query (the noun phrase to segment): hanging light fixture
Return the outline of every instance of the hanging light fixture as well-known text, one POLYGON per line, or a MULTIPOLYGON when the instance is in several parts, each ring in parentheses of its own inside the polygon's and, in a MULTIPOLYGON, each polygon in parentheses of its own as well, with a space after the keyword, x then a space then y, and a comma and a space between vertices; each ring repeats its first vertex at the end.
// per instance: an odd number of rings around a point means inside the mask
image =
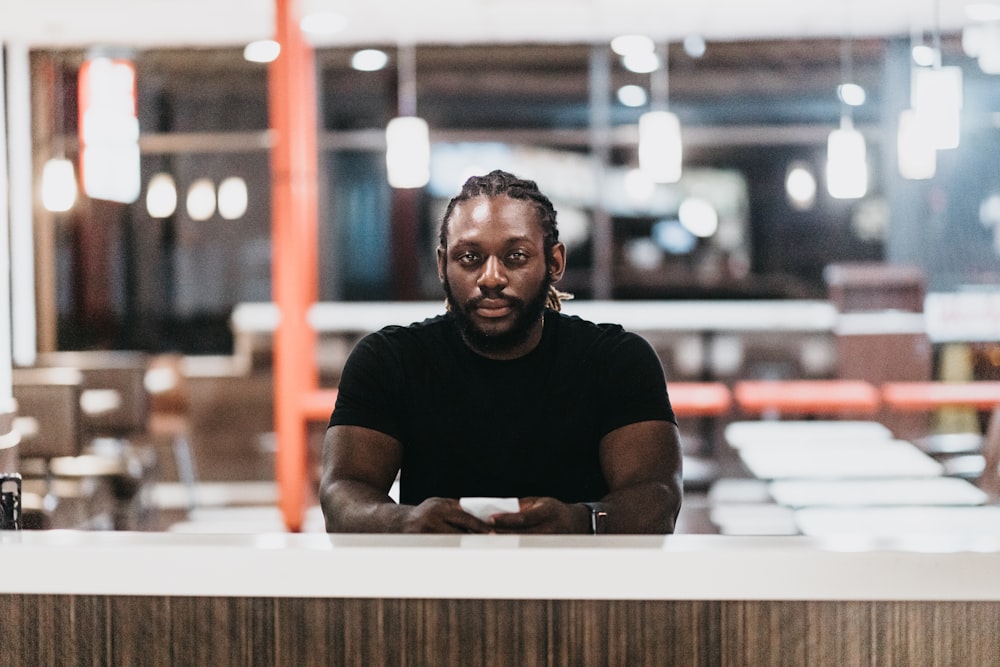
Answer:
POLYGON ((937 142, 934 138, 936 129, 931 123, 930 114, 921 114, 911 105, 915 96, 913 87, 917 80, 915 73, 918 68, 928 68, 933 66, 938 58, 934 49, 924 44, 922 37, 915 32, 910 37, 910 55, 911 107, 900 111, 897 134, 897 163, 899 172, 902 177, 911 180, 924 180, 932 178, 936 174, 937 152, 937 142))
POLYGON ((430 181, 430 151, 429 128, 425 120, 416 115, 417 100, 415 47, 411 44, 404 44, 398 48, 399 101, 399 116, 390 120, 386 128, 386 161, 388 181, 393 188, 419 188, 424 186, 430 181))
POLYGON ((936 149, 945 150, 957 148, 960 142, 960 121, 963 95, 962 71, 960 67, 954 66, 944 67, 940 65, 940 52, 935 66, 928 68, 917 67, 913 69, 911 81, 911 106, 925 121, 925 127, 930 130, 930 137, 936 149))
POLYGON ((661 50, 660 67, 653 71, 650 77, 651 101, 650 110, 640 116, 638 126, 638 153, 640 169, 655 183, 674 183, 680 180, 682 169, 682 147, 680 123, 677 115, 669 111, 669 96, 668 45, 664 45, 661 50))
POLYGON ((844 87, 853 85, 852 40, 848 37, 841 42, 841 62, 842 86, 839 92, 841 111, 840 126, 831 132, 828 138, 827 149, 826 178, 828 193, 836 199, 853 199, 862 197, 867 193, 868 174, 866 141, 862 133, 853 126, 852 107, 847 96, 843 94, 844 87))
POLYGON ((921 123, 930 131, 929 138, 938 150, 956 149, 960 142, 960 122, 963 103, 963 70, 957 66, 943 66, 942 61, 940 18, 940 0, 934 0, 934 27, 932 35, 933 43, 931 49, 932 60, 929 66, 911 68, 911 106, 921 118, 921 123))
POLYGON ((933 132, 933 128, 927 126, 926 119, 913 109, 907 109, 900 112, 897 137, 897 159, 899 172, 902 177, 911 180, 924 180, 932 178, 936 174, 937 151, 936 146, 929 139, 933 132))
POLYGON ((74 163, 65 157, 64 136, 63 62, 61 57, 56 59, 53 68, 53 121, 52 136, 55 147, 54 154, 43 166, 41 192, 43 206, 50 212, 66 212, 73 208, 77 193, 77 184, 74 163))
POLYGON ((131 204, 137 200, 141 191, 139 136, 139 125, 136 113, 136 77, 134 64, 128 59, 94 55, 81 66, 79 83, 81 160, 81 172, 84 189, 91 198, 131 204))
POLYGON ((170 174, 161 172, 154 175, 150 180, 147 187, 146 200, 147 211, 151 217, 161 219, 170 217, 175 213, 177 205, 177 191, 175 181, 170 174))

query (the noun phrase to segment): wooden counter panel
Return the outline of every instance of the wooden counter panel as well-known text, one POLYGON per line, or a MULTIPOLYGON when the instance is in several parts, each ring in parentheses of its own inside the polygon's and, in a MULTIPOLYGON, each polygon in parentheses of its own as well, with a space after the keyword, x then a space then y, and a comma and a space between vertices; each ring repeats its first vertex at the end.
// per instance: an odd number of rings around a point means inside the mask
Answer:
POLYGON ((997 664, 1000 653, 1000 602, 840 601, 694 601, 504 600, 170 597, 64 595, 2 595, 9 620, 3 642, 3 664, 32 665, 143 665, 147 667, 186 665, 306 666, 313 665, 514 665, 529 667, 536 665, 683 665, 687 666, 808 665, 813 667, 853 665, 894 666, 997 664))

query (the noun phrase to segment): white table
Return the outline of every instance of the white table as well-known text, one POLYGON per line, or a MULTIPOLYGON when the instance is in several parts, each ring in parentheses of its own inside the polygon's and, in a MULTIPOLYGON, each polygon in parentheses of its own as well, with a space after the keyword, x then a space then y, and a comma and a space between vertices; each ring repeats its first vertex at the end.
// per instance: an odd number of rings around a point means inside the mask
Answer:
POLYGON ((966 480, 949 477, 933 477, 924 479, 777 480, 769 484, 769 494, 775 502, 786 507, 852 507, 903 506, 964 506, 984 504, 988 499, 985 493, 966 480))
POLYGON ((1000 538, 1000 506, 938 507, 914 507, 823 508, 817 507, 795 510, 794 519, 801 533, 808 536, 828 538, 899 539, 917 543, 930 539, 956 537, 968 540, 1000 538))
POLYGON ((907 441, 883 439, 882 440, 833 442, 827 441, 796 442, 780 441, 744 445, 738 451, 740 458, 753 476, 763 479, 840 479, 863 478, 912 478, 940 476, 943 472, 942 465, 907 441))
POLYGON ((752 420, 731 422, 725 429, 724 434, 727 443, 735 449, 739 449, 745 445, 757 443, 833 441, 837 442, 880 439, 890 439, 894 436, 886 426, 873 421, 831 420, 752 420))

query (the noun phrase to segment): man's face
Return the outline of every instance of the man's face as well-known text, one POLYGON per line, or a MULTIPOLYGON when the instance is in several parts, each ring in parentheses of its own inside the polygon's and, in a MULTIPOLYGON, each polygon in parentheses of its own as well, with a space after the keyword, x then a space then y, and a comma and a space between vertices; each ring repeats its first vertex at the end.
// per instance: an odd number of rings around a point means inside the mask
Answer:
POLYGON ((438 251, 439 274, 451 308, 462 328, 466 340, 474 349, 492 356, 513 357, 528 353, 537 343, 541 333, 541 318, 549 285, 563 274, 565 251, 557 242, 551 257, 546 258, 542 230, 537 211, 531 202, 505 196, 491 197, 480 196, 457 204, 448 223, 448 247, 438 251))

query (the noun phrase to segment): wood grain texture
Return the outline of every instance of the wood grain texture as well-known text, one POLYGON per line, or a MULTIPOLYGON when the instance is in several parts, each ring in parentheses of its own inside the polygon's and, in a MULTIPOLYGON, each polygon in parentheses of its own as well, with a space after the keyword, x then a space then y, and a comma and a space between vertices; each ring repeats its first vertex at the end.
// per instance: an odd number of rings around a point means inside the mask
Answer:
POLYGON ((9 614, 3 641, 3 665, 139 665, 151 667, 183 665, 297 667, 317 665, 412 666, 439 665, 500 665, 570 667, 614 665, 757 666, 979 666, 1000 665, 1000 602, 737 601, 476 600, 159 597, 60 595, 3 595, 3 603, 9 614))

